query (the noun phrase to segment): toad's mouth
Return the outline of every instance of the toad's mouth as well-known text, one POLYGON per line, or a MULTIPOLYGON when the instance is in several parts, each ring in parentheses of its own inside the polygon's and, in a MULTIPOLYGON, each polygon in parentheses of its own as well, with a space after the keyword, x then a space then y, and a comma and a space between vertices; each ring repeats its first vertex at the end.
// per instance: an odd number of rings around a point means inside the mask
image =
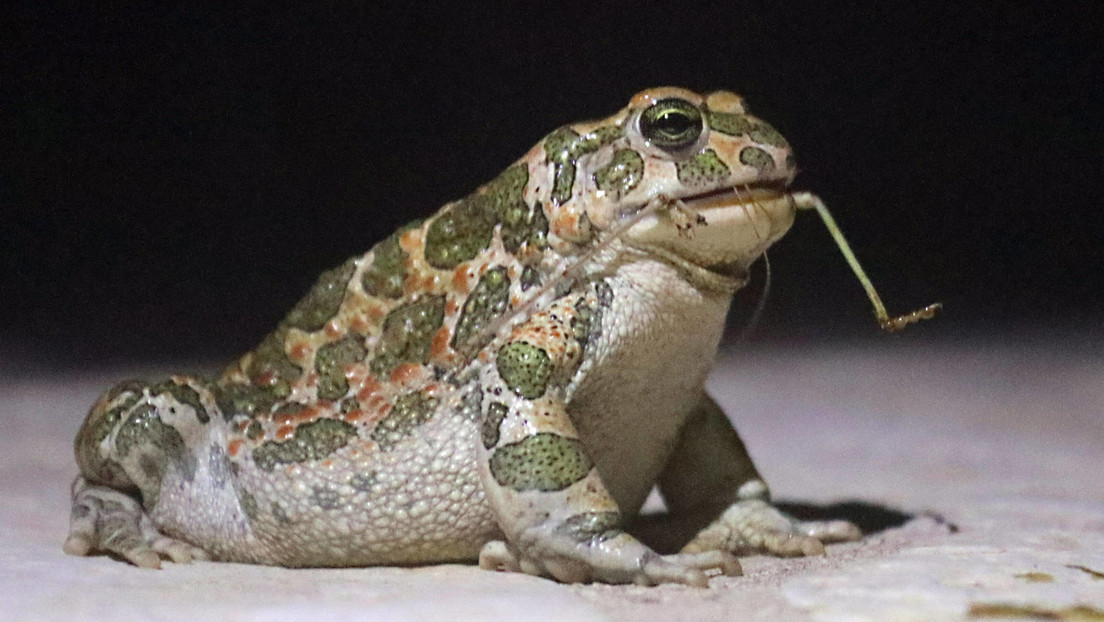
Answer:
POLYGON ((703 210, 720 209, 743 206, 751 206, 758 202, 764 202, 776 200, 787 193, 788 184, 786 178, 772 181, 760 182, 736 187, 724 188, 697 195, 692 195, 680 199, 685 206, 693 210, 703 210))
POLYGON ((787 188, 789 180, 784 179, 716 190, 673 200, 642 217, 630 227, 626 236, 635 246, 647 249, 651 253, 731 279, 743 278, 748 266, 789 229, 794 217, 794 202, 787 188))

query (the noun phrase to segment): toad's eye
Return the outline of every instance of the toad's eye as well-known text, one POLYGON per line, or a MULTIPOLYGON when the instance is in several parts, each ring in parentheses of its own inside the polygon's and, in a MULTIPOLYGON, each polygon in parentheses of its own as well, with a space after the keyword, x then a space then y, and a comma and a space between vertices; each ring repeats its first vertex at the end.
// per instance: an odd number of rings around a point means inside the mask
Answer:
POLYGON ((667 98, 655 103, 641 114, 639 125, 640 132, 649 142, 666 151, 677 151, 692 145, 702 133, 703 123, 701 114, 697 107, 683 99, 667 98))

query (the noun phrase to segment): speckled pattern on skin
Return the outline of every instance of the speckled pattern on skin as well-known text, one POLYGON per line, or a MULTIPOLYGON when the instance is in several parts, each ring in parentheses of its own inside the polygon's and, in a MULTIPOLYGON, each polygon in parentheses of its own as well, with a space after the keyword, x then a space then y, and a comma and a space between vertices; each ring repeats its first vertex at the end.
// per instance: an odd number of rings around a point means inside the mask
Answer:
POLYGON ((739 95, 721 91, 706 95, 668 86, 640 92, 623 110, 604 120, 572 124, 553 131, 500 176, 423 220, 404 227, 365 253, 327 271, 270 335, 213 381, 177 375, 162 383, 123 382, 106 393, 92 408, 76 439, 77 476, 67 553, 111 552, 145 568, 202 558, 290 566, 348 566, 477 560, 485 568, 521 571, 567 581, 707 584, 707 572, 740 573, 734 555, 759 551, 788 556, 823 552, 822 542, 857 538, 858 530, 847 522, 802 523, 775 509, 737 434, 703 387, 720 338, 731 295, 746 283, 748 267, 790 227, 796 205, 788 189, 796 170, 789 145, 773 128, 748 114, 739 95), (709 512, 715 519, 677 555, 658 555, 621 529, 657 482, 673 514, 709 512))

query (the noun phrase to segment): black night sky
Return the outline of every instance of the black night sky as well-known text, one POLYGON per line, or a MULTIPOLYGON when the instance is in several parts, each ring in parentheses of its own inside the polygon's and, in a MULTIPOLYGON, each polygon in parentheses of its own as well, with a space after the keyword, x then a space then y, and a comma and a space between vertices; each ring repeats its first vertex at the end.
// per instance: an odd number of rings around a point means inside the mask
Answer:
MULTIPOLYGON (((1092 336, 1104 319, 1104 98, 1100 3, 1046 3, 994 12, 972 2, 941 10, 927 3, 731 2, 705 13, 677 3, 560 3, 474 10, 417 3, 400 10, 307 3, 257 10, 187 8, 187 3, 148 3, 147 8, 53 10, 37 3, 5 11, 2 88, 4 166, 0 170, 0 347, 13 356, 44 357, 65 366, 124 359, 229 358, 255 344, 325 269, 367 249, 392 229, 476 188, 562 123, 611 114, 642 88, 665 84, 737 91, 794 145, 802 172, 795 187, 820 193, 833 211, 890 307, 900 312, 940 299, 947 313, 904 339, 1024 338, 1057 332, 1092 336)), ((771 252, 772 292, 754 340, 793 343, 880 339, 863 294, 818 219, 807 213, 771 252)), ((734 326, 747 318, 760 285, 738 297, 734 326)))

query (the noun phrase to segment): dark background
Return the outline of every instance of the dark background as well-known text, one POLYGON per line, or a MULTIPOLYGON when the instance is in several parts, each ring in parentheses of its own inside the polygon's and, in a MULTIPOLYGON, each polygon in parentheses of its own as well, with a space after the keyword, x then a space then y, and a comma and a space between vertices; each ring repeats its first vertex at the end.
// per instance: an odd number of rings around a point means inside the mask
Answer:
MULTIPOLYGON (((566 122, 609 115, 642 88, 664 84, 737 90, 794 145, 802 172, 795 187, 820 193, 835 214, 893 312, 940 300, 947 306, 943 318, 905 334, 904 339, 1029 339, 1041 335, 1095 335, 1104 316, 1102 68, 1099 3, 1047 3, 995 12, 969 2, 953 8, 921 3, 731 2, 701 13, 690 6, 558 2, 544 8, 486 9, 434 8, 391 10, 312 5, 252 10, 186 8, 170 2, 122 10, 15 7, 3 27, 4 163, 0 180, 0 347, 11 356, 80 365, 127 359, 229 358, 255 344, 326 268, 365 250, 395 227, 467 193, 502 170, 549 131, 566 122)), ((754 341, 801 343, 880 339, 861 289, 815 216, 806 213, 770 254, 774 286, 754 341)), ((732 323, 738 328, 753 306, 758 284, 740 294, 732 323)))

